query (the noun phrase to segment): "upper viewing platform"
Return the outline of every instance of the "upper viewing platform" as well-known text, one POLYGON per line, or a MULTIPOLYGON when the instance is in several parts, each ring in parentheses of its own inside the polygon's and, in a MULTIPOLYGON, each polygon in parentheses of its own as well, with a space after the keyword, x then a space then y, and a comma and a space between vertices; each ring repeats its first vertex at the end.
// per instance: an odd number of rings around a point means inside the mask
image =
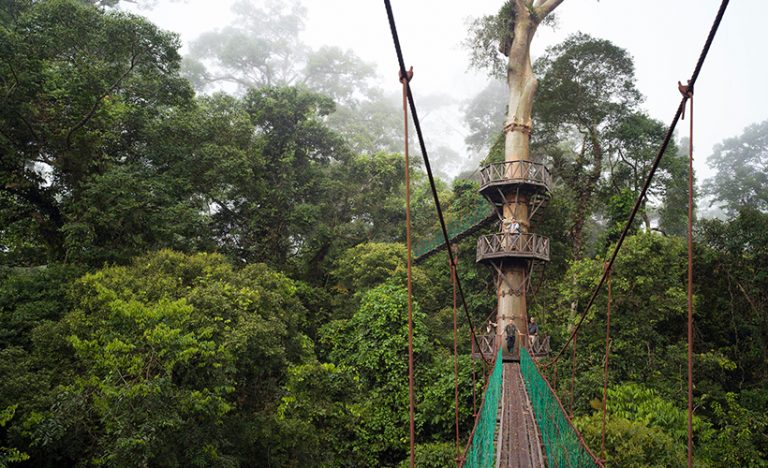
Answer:
POLYGON ((540 163, 526 160, 515 160, 496 163, 492 163, 483 167, 480 173, 481 177, 480 192, 486 197, 493 199, 499 194, 514 189, 526 194, 539 194, 548 196, 552 182, 552 178, 547 167, 540 163))

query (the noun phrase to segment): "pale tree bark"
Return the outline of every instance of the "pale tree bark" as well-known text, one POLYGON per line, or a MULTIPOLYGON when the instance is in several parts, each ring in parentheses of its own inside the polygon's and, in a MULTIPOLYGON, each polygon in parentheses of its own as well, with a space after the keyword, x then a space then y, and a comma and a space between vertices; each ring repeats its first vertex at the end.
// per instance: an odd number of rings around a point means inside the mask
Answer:
POLYGON ((542 20, 556 8, 564 0, 539 0, 535 2, 528 0, 514 0, 515 21, 512 41, 507 52, 508 57, 507 78, 509 93, 507 120, 505 124, 506 133, 505 142, 505 157, 507 161, 514 159, 529 160, 529 150, 530 130, 532 126, 532 110, 534 98, 538 82, 533 73, 530 54, 530 49, 533 38, 538 27, 542 20))
MULTIPOLYGON (((505 52, 508 57, 507 78, 509 93, 507 116, 504 127, 505 137, 505 161, 530 160, 529 144, 532 127, 532 108, 538 82, 533 72, 530 54, 530 47, 536 31, 542 20, 556 8, 564 0, 512 0, 515 18, 512 39, 505 52)), ((509 321, 514 322, 524 342, 528 342, 527 329, 528 325, 527 300, 525 293, 526 276, 528 272, 528 262, 524 261, 506 262, 503 268, 504 281, 500 282, 498 293, 500 298, 497 311, 498 330, 502 330, 509 321)), ((516 194, 509 194, 502 214, 507 218, 516 217, 523 232, 529 232, 530 228, 527 197, 516 194)), ((513 173, 520 168, 510 163, 508 169, 513 173)), ((521 340, 517 340, 516 348, 520 346, 521 340)))

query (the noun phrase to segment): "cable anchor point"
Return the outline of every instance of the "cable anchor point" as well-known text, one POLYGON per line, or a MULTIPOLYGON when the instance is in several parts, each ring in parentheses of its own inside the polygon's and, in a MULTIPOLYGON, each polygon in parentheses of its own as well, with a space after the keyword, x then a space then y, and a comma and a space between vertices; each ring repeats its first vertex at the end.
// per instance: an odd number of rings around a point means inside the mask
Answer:
POLYGON ((685 104, 688 99, 693 97, 693 86, 688 79, 688 84, 684 85, 678 80, 678 89, 683 97, 684 97, 683 108, 681 116, 681 120, 684 120, 685 116, 685 104))
POLYGON ((413 66, 411 66, 407 72, 405 78, 403 75, 402 70, 398 70, 399 80, 401 82, 403 82, 404 78, 407 82, 410 82, 413 77, 414 73, 413 70, 413 66))

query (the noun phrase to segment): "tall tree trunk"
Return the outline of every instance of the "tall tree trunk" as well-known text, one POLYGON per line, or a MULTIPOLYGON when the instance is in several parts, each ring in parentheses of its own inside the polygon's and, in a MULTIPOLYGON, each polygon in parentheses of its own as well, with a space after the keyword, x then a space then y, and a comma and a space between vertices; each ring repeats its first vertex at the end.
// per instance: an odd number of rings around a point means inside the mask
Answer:
MULTIPOLYGON (((509 89, 509 97, 505 127, 505 161, 530 160, 529 146, 532 123, 532 110, 534 97, 538 83, 533 73, 530 54, 531 44, 538 26, 545 17, 564 0, 511 0, 514 11, 514 27, 509 48, 505 51, 508 57, 507 82, 509 89)), ((501 274, 505 280, 499 281, 497 318, 498 330, 503 330, 505 324, 512 320, 527 342, 527 304, 525 292, 528 264, 525 260, 505 264, 501 274)), ((519 218, 522 232, 530 231, 527 195, 509 194, 504 207, 504 216, 519 218)), ((511 164, 507 168, 513 172, 522 169, 511 164)))
POLYGON ((505 159, 508 161, 512 159, 529 160, 529 149, 530 131, 532 124, 532 111, 533 101, 538 82, 533 73, 530 56, 530 48, 532 40, 539 23, 533 18, 529 9, 524 6, 525 1, 517 0, 516 17, 514 32, 514 38, 508 52, 507 82, 509 89, 509 96, 505 129, 507 129, 505 141, 505 159))
MULTIPOLYGON (((538 82, 533 73, 530 55, 530 49, 532 41, 538 26, 544 18, 554 10, 564 0, 513 0, 515 18, 513 38, 508 50, 507 82, 509 89, 509 96, 507 114, 506 129, 516 125, 525 126, 530 130, 532 123, 532 110, 534 97, 538 82)), ((521 131, 510 131, 506 133, 505 146, 505 156, 508 161, 512 154, 515 159, 529 159, 529 132, 521 131)))
POLYGON ((575 218, 571 230, 573 254, 573 258, 577 260, 582 258, 584 241, 583 238, 583 232, 585 224, 585 220, 589 213, 593 200, 595 191, 602 171, 603 157, 602 146, 597 129, 593 126, 588 130, 588 137, 591 145, 592 161, 592 167, 580 186, 579 186, 576 198, 576 207, 575 218))

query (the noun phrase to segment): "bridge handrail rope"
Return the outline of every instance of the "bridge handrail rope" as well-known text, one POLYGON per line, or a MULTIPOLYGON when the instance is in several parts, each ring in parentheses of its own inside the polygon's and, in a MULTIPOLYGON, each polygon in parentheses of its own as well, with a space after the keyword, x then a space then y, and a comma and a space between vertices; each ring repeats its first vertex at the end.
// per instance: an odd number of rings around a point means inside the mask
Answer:
POLYGON ((520 348, 520 369, 525 385, 542 438, 549 467, 603 467, 602 463, 592 452, 584 441, 581 435, 572 423, 559 399, 547 380, 542 376, 535 362, 524 347, 520 348))
POLYGON ((601 456, 602 460, 606 460, 606 450, 605 446, 606 440, 607 399, 608 379, 609 368, 610 346, 611 319, 612 297, 612 289, 611 276, 609 271, 607 283, 606 326, 605 348, 604 371, 604 383, 602 405, 602 418, 601 441, 601 456))
POLYGON ((467 442, 463 458, 458 466, 468 468, 491 467, 495 458, 494 441, 498 408, 501 395, 503 368, 502 350, 500 346, 494 361, 493 370, 487 380, 480 408, 476 416, 475 424, 467 442))
POLYGON ((460 426, 459 413, 459 385, 458 362, 459 355, 458 352, 458 335, 457 312, 457 301, 456 278, 456 271, 451 264, 452 296, 453 300, 452 307, 453 316, 454 366, 454 376, 455 392, 454 396, 455 410, 456 453, 457 462, 461 456, 460 426))
MULTIPOLYGON (((463 309, 469 325, 472 337, 476 342, 474 325, 469 311, 454 258, 450 248, 450 241, 438 194, 421 127, 411 88, 408 80, 406 80, 406 92, 412 118, 418 137, 420 148, 431 189, 436 210, 450 263, 456 271, 456 282, 463 309)), ((396 26, 390 0, 383 0, 386 10, 400 70, 400 76, 407 76, 407 73, 396 26)), ((484 360, 482 360, 486 367, 490 364, 484 360)))

